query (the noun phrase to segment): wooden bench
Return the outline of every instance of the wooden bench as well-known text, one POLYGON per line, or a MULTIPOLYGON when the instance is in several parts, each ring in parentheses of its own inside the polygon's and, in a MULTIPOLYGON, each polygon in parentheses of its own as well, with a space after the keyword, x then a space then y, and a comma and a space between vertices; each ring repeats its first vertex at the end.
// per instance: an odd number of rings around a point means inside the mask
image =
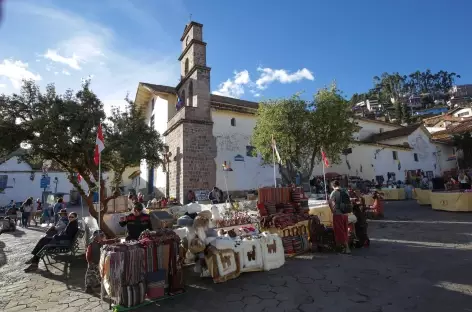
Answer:
POLYGON ((73 239, 70 243, 64 244, 60 242, 53 242, 44 246, 37 255, 41 259, 42 259, 47 269, 48 269, 47 264, 51 265, 51 261, 50 256, 61 254, 70 254, 71 256, 75 256, 80 248, 80 241, 83 239, 85 232, 84 230, 79 228, 78 231, 73 239), (49 261, 46 264, 45 258, 49 261))

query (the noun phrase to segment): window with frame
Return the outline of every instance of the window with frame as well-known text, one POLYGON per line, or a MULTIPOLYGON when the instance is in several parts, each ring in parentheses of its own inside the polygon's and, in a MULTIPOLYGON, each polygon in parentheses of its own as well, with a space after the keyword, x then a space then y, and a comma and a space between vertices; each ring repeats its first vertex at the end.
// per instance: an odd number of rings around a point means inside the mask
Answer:
POLYGON ((419 161, 418 156, 418 154, 416 153, 413 154, 414 158, 414 161, 417 162, 419 161))
POLYGON ((469 114, 469 112, 462 112, 464 113, 460 113, 459 112, 458 117, 468 116, 469 114))
POLYGON ((255 157, 255 152, 254 154, 255 148, 255 147, 249 145, 247 146, 246 147, 246 156, 249 157, 255 157))
POLYGON ((397 151, 392 151, 392 156, 394 160, 398 160, 398 155, 397 151))
POLYGON ((231 126, 236 126, 236 122, 235 118, 231 118, 231 126))
POLYGON ((155 119, 153 114, 150 119, 150 125, 151 129, 154 129, 155 123, 155 119))

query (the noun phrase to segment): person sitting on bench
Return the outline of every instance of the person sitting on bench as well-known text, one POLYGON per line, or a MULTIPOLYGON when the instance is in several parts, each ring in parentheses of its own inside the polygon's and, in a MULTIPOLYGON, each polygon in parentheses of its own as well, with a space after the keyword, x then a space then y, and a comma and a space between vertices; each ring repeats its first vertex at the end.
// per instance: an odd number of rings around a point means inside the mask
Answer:
POLYGON ((63 207, 58 214, 59 215, 59 219, 57 223, 49 228, 46 232, 46 236, 50 236, 51 237, 54 235, 61 233, 67 226, 69 222, 69 219, 67 214, 67 210, 63 207))
POLYGON ((31 272, 37 270, 40 259, 37 254, 43 249, 44 245, 45 246, 52 243, 64 244, 62 245, 66 246, 71 243, 74 238, 79 230, 78 226, 77 213, 73 212, 68 215, 69 222, 64 230, 60 234, 52 236, 45 236, 40 239, 32 251, 33 257, 24 264, 30 264, 25 270, 25 272, 31 272))

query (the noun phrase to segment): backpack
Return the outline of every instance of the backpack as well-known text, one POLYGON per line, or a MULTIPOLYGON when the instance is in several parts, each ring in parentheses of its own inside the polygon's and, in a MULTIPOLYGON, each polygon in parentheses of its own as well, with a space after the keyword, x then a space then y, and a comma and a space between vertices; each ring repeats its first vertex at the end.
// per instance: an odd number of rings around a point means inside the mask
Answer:
POLYGON ((353 209, 349 194, 346 191, 342 190, 338 190, 340 193, 341 202, 339 205, 339 209, 345 214, 354 212, 353 211, 353 209))

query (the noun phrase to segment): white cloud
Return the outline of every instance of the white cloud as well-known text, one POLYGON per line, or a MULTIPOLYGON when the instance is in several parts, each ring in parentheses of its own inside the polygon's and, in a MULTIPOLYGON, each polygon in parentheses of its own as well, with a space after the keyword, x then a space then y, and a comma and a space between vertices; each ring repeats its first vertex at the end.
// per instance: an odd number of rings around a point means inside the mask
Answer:
POLYGON ((239 72, 235 72, 233 79, 229 79, 226 81, 220 84, 217 91, 213 91, 213 94, 230 97, 234 98, 238 98, 242 96, 245 92, 244 87, 247 85, 251 84, 249 73, 247 70, 244 70, 239 72))
POLYGON ((70 57, 66 57, 59 55, 57 51, 55 50, 48 49, 45 55, 44 54, 44 58, 51 60, 51 61, 56 62, 67 65, 72 68, 77 70, 81 70, 79 63, 78 57, 74 54, 70 57))
MULTIPOLYGON (((46 82, 54 82, 59 92, 71 88, 78 89, 82 78, 93 77, 91 87, 104 103, 108 114, 112 105, 123 105, 127 92, 133 100, 139 82, 146 82, 173 86, 177 84, 180 71, 180 64, 175 60, 179 52, 178 37, 174 38, 175 49, 169 55, 169 48, 164 49, 166 54, 158 50, 146 50, 145 46, 137 48, 133 45, 126 45, 120 44, 121 36, 115 36, 113 31, 102 24, 84 18, 78 14, 32 2, 19 2, 15 8, 20 17, 35 23, 38 32, 43 33, 54 34, 53 41, 45 42, 46 49, 39 51, 41 56, 53 62, 46 66, 46 82), (70 72, 59 68, 58 64, 66 65, 75 70, 70 72), (53 77, 55 72, 62 73, 61 79, 53 77), (60 24, 60 29, 56 26, 60 24)), ((146 35, 146 31, 159 40, 169 35, 156 31, 159 27, 143 28, 143 35, 146 35)), ((160 24, 155 19, 153 24, 160 24)), ((25 36, 32 35, 28 32, 25 36)), ((154 18, 152 14, 149 18, 154 18)))
POLYGON ((273 82, 277 81, 283 84, 293 83, 294 82, 298 82, 304 79, 314 81, 314 76, 308 69, 304 68, 295 72, 296 73, 290 73, 284 69, 258 68, 257 70, 262 73, 256 82, 257 88, 263 90, 267 88, 273 82))
POLYGON ((37 80, 35 81, 41 80, 41 76, 32 72, 28 70, 28 64, 21 61, 20 60, 16 61, 12 59, 4 59, 2 63, 0 63, 0 77, 5 77, 9 79, 15 89, 20 89, 23 79, 30 80, 37 80))
POLYGON ((6 88, 6 84, 0 84, 0 88, 6 88))
POLYGON ((70 72, 66 71, 68 70, 63 69, 62 72, 62 74, 69 76, 71 75, 70 72))

